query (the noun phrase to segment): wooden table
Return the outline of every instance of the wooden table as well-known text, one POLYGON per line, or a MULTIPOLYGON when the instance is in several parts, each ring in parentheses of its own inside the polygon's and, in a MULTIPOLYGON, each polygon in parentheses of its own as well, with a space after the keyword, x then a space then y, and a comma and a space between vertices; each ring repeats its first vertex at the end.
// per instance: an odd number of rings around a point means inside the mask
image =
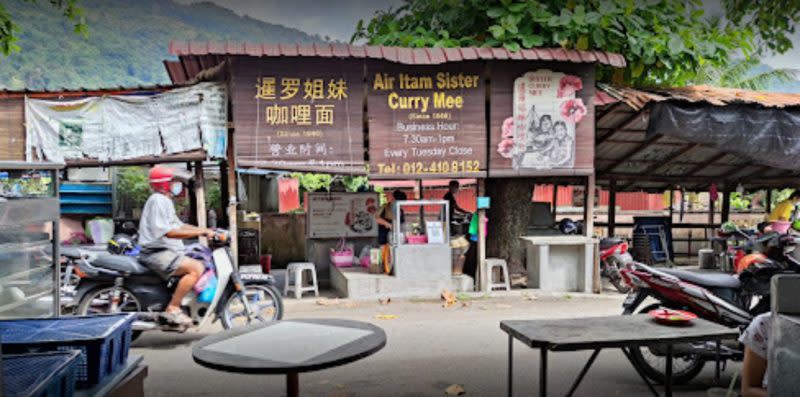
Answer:
MULTIPOLYGON (((548 351, 569 351, 590 350, 594 351, 572 386, 567 395, 571 397, 595 360, 600 351, 605 348, 620 348, 629 360, 632 360, 628 349, 644 346, 666 345, 666 370, 665 393, 667 397, 672 397, 672 344, 705 341, 716 341, 738 337, 739 331, 701 319, 693 320, 689 326, 667 326, 656 323, 646 314, 552 320, 513 320, 501 321, 500 328, 509 335, 508 348, 508 396, 512 397, 513 387, 513 340, 518 339, 530 348, 539 348, 541 357, 539 387, 541 396, 547 396, 547 364, 548 351)), ((642 373, 634 366, 653 394, 658 395, 655 389, 642 373)))
POLYGON ((369 323, 348 320, 332 319, 310 319, 306 320, 290 320, 256 324, 230 330, 204 338, 193 347, 193 357, 195 362, 206 367, 227 372, 259 374, 286 374, 287 396, 294 397, 299 396, 299 373, 314 371, 346 364, 364 358, 382 349, 386 343, 386 335, 382 329, 369 323))

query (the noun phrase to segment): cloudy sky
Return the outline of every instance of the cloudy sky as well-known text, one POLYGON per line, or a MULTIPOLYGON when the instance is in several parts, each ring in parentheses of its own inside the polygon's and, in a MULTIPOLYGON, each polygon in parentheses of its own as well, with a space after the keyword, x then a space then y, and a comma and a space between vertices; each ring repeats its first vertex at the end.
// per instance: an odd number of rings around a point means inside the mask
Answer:
MULTIPOLYGON (((363 19, 367 20, 378 10, 384 9, 401 4, 402 0, 217 0, 210 0, 215 3, 230 9, 240 14, 245 15, 268 22, 296 28, 309 33, 327 36, 340 41, 349 41, 358 20, 363 19)), ((798 64, 800 57, 800 30, 793 36, 794 49, 788 53, 763 59, 763 62, 775 68, 800 68, 798 64)), ((705 8, 709 13, 714 14, 720 11, 718 0, 705 0, 705 8)), ((200 0, 178 0, 184 3, 195 2, 200 0)))

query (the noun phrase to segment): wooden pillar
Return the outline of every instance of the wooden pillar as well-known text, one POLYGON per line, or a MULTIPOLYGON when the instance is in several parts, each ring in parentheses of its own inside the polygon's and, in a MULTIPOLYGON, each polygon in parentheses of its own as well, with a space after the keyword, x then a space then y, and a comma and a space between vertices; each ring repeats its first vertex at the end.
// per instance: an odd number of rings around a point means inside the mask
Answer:
POLYGON ((766 190, 766 194, 765 207, 767 214, 771 213, 772 209, 772 194, 773 192, 771 188, 766 190))
POLYGON ((726 184, 723 190, 722 204, 721 215, 721 223, 725 223, 729 220, 730 212, 730 200, 731 188, 730 184, 726 184))
MULTIPOLYGON (((484 226, 486 219, 486 209, 478 209, 478 242, 477 249, 476 284, 476 290, 481 291, 487 291, 488 285, 489 285, 487 277, 484 271, 484 265, 486 258, 486 235, 484 226)), ((485 195, 485 180, 481 178, 477 180, 477 196, 481 197, 485 195)))
POLYGON ((553 183, 552 204, 551 211, 552 209, 552 215, 553 219, 555 219, 557 212, 557 197, 559 185, 557 183, 553 183))
POLYGON ((229 187, 227 175, 228 175, 228 162, 225 160, 219 162, 220 187, 221 207, 214 210, 218 212, 218 217, 222 219, 220 224, 227 225, 225 226, 229 228, 230 222, 226 209, 226 198, 229 197, 229 187))
POLYGON ((615 179, 611 179, 609 186, 609 198, 607 218, 608 227, 607 232, 608 237, 614 237, 615 232, 616 212, 616 201, 617 185, 615 179))
POLYGON ((669 215, 670 223, 672 223, 674 216, 674 188, 670 186, 669 195, 669 215))
MULTIPOLYGON (((205 196, 204 171, 203 166, 203 161, 196 161, 194 167, 195 178, 194 183, 194 200, 196 204, 196 216, 197 226, 201 228, 207 228, 207 212, 205 196)), ((208 243, 206 237, 200 237, 200 243, 207 246, 208 243)))
MULTIPOLYGON (((194 188, 196 183, 196 179, 192 179, 186 184, 185 188, 187 192, 187 196, 189 203, 189 211, 188 222, 195 225, 198 223, 197 212, 197 205, 196 198, 194 194, 194 188)), ((187 171, 192 175, 194 171, 193 163, 188 161, 186 164, 187 171)))

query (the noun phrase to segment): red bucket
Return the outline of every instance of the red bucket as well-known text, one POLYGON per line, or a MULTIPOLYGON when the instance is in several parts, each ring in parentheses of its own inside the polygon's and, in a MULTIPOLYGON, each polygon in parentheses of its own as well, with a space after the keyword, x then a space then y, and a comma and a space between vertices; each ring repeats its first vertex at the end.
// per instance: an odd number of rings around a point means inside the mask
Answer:
POLYGON ((263 274, 269 274, 271 271, 271 265, 272 255, 270 254, 265 254, 267 255, 262 255, 260 258, 260 262, 261 270, 263 274))

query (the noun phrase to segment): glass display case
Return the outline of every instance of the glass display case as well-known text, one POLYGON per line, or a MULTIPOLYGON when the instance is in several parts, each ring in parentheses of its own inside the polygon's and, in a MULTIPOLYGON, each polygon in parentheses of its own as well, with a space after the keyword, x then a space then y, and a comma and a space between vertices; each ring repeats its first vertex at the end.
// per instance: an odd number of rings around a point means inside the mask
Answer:
POLYGON ((59 315, 59 273, 58 233, 60 213, 58 191, 59 171, 64 165, 49 163, 0 162, 0 318, 43 317, 59 315))
POLYGON ((411 200, 409 201, 399 201, 394 205, 393 230, 393 240, 395 245, 416 244, 449 244, 450 238, 449 202, 444 200, 411 200))

